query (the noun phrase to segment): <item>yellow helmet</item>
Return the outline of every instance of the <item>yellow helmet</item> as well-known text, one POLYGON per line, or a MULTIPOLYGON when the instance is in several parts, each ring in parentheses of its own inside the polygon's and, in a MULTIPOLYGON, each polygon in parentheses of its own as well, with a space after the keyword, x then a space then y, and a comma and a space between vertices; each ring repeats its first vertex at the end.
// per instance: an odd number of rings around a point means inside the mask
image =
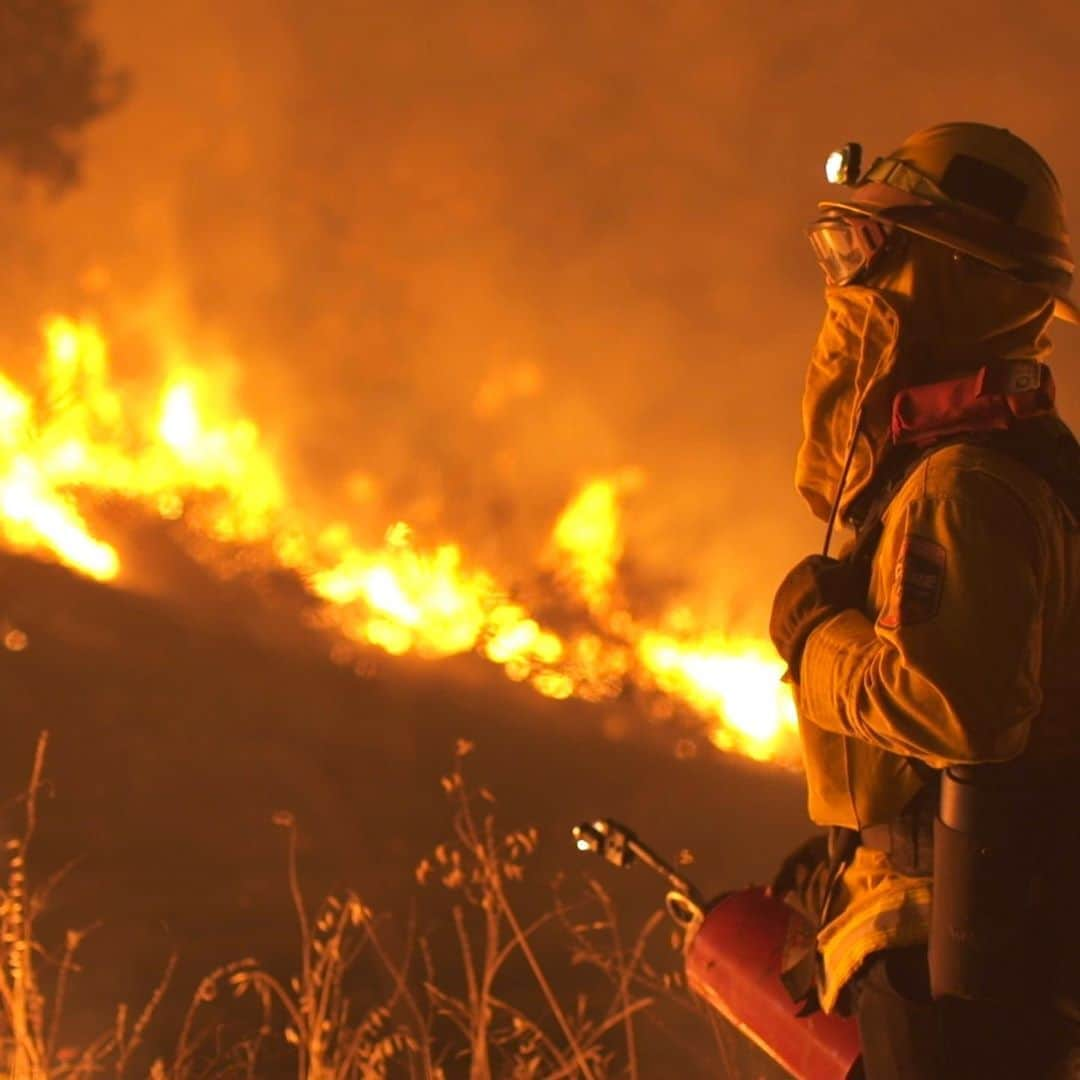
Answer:
POLYGON ((1056 316, 1080 324, 1080 309, 1067 295, 1075 269, 1060 187, 1048 164, 1030 145, 1003 128, 968 122, 939 124, 910 136, 897 150, 877 160, 857 179, 859 145, 854 144, 830 156, 827 172, 831 180, 851 180, 850 195, 821 201, 820 208, 863 214, 940 243, 1006 271, 1021 280, 1045 286, 1054 299, 1056 316))

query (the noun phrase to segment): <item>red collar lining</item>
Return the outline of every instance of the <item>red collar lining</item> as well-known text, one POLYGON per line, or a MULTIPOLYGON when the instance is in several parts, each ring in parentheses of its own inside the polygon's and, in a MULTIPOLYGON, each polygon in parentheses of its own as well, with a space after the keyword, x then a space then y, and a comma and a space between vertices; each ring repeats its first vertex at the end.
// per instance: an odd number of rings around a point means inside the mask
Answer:
POLYGON ((1054 413, 1055 386, 1049 367, 1034 361, 999 361, 985 366, 973 375, 905 389, 894 396, 891 420, 891 436, 894 444, 927 445, 941 438, 970 433, 980 433, 1008 429, 1016 420, 1054 413))

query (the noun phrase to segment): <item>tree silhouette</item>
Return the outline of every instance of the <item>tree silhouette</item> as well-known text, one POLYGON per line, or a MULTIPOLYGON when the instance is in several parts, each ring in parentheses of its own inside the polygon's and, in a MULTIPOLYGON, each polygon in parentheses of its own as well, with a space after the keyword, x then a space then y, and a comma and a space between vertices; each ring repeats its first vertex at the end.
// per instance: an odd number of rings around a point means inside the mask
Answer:
POLYGON ((58 193, 79 179, 82 131, 88 123, 115 106, 127 95, 129 80, 125 72, 107 70, 101 44, 87 32, 86 24, 89 6, 86 0, 0 0, 0 155, 23 175, 40 179, 58 193))

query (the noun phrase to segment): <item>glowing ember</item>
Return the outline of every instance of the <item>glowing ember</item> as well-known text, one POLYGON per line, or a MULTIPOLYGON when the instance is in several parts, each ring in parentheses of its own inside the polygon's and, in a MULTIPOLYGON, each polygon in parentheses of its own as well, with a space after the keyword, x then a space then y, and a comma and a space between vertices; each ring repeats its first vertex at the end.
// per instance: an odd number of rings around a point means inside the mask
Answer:
MULTIPOLYGON (((151 409, 144 398, 120 393, 110 377, 106 340, 94 326, 55 317, 46 324, 42 388, 32 395, 0 376, 0 536, 16 550, 47 551, 72 568, 104 582, 122 575, 122 559, 114 547, 95 535, 86 518, 94 497, 115 496, 140 501, 153 512, 218 541, 261 545, 277 563, 296 572, 325 606, 327 620, 348 640, 399 655, 444 656, 474 651, 502 667, 508 677, 554 699, 610 700, 631 688, 697 713, 708 721, 714 743, 761 759, 793 756, 794 708, 788 688, 779 682, 784 667, 766 643, 705 634, 686 616, 649 626, 638 623, 619 598, 618 569, 623 550, 619 495, 640 482, 635 473, 589 481, 571 500, 554 525, 549 548, 557 576, 587 607, 591 628, 561 635, 545 627, 488 572, 470 566, 459 547, 449 544, 427 551, 417 546, 408 523, 393 524, 379 547, 362 546, 344 523, 310 521, 288 500, 281 475, 251 420, 232 416, 219 386, 202 369, 176 362, 151 409)), ((12 652, 26 647, 25 634, 12 630, 3 643, 12 652)))

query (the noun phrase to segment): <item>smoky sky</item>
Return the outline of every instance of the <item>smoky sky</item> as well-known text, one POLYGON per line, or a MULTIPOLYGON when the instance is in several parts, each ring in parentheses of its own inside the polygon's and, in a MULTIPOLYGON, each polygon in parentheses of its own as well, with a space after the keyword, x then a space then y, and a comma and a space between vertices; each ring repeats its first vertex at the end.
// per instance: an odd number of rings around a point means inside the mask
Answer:
MULTIPOLYGON (((357 3, 286 0, 98 0, 94 23, 112 60, 133 74, 132 99, 89 133, 84 187, 59 202, 31 195, 3 209, 10 257, 3 341, 15 369, 27 369, 40 315, 56 309, 97 314, 112 333, 118 369, 133 379, 155 370, 157 318, 211 364, 230 356, 236 396, 286 462, 296 499, 375 531, 399 516, 414 522, 420 543, 460 538, 476 560, 513 573, 539 560, 553 515, 583 480, 635 466, 646 480, 626 497, 627 565, 643 597, 683 598, 706 617, 760 633, 775 579, 820 539, 820 530, 792 489, 803 368, 821 316, 821 283, 803 234, 823 187, 821 163, 830 148, 852 138, 883 154, 914 129, 945 120, 974 119, 1008 127, 1037 146, 1056 170, 1070 205, 1080 206, 1080 147, 1075 136, 1080 37, 1074 4, 954 3, 854 4, 632 2, 357 3)), ((1055 364, 1066 419, 1080 406, 1080 330, 1057 327, 1055 364)))

